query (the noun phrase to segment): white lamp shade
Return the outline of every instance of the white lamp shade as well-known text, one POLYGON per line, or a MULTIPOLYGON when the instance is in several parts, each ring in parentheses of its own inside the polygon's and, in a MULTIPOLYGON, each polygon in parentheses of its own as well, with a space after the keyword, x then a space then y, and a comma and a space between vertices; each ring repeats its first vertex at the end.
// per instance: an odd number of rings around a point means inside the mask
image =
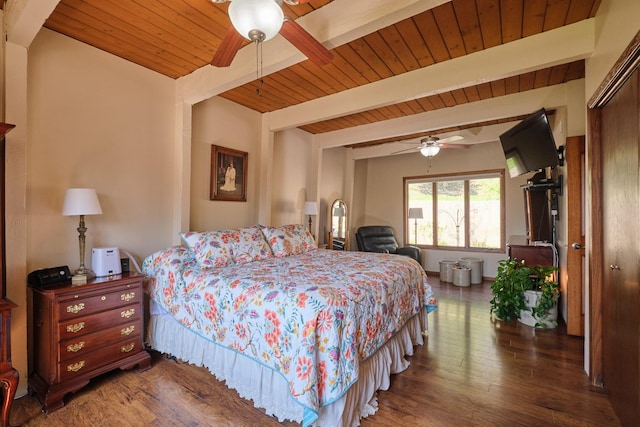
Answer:
POLYGON ((75 215, 89 215, 102 214, 102 211, 95 189, 89 188, 71 188, 66 190, 65 195, 62 212, 62 214, 66 216, 75 215))
POLYGON ((423 217, 423 213, 422 208, 409 208, 408 217, 408 218, 413 219, 422 219, 423 217))
POLYGON ((317 215, 318 211, 317 207, 317 203, 314 201, 308 201, 304 203, 303 214, 308 215, 317 215))
POLYGON ((264 41, 271 39, 278 34, 283 23, 284 17, 283 11, 280 5, 274 0, 232 0, 228 9, 230 19, 235 29, 244 37, 251 40, 249 32, 253 30, 258 30, 266 35, 264 41))
POLYGON ((440 150, 440 147, 435 145, 427 145, 429 146, 425 146, 420 149, 421 154, 426 157, 432 157, 438 154, 440 150))

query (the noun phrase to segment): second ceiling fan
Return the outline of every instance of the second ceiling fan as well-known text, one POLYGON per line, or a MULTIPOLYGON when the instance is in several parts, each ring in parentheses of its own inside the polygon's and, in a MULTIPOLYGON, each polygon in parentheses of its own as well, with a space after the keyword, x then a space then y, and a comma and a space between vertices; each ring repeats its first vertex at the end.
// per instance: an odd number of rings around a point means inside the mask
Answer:
POLYGON ((397 154, 409 151, 419 150, 422 155, 429 158, 433 157, 438 154, 441 149, 446 148, 469 148, 471 145, 463 144, 450 144, 450 142, 456 141, 464 139, 462 136, 456 135, 440 139, 435 136, 428 136, 421 139, 418 146, 394 152, 391 154, 397 154))
MULTIPOLYGON (((329 63, 333 58, 333 54, 318 41, 301 26, 291 19, 284 17, 284 13, 281 7, 283 0, 212 0, 213 3, 231 2, 228 9, 229 16, 232 24, 211 61, 211 65, 218 67, 225 67, 229 66, 246 38, 256 43, 260 43, 269 40, 279 33, 314 63, 321 66, 329 63)), ((311 0, 285 0, 286 4, 295 5, 309 2, 311 0)))

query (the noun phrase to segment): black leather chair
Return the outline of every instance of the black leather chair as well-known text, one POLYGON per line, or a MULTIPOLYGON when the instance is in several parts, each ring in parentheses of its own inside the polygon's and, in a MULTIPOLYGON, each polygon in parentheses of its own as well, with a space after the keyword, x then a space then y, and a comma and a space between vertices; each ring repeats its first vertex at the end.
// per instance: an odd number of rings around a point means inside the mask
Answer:
POLYGON ((411 246, 399 247, 392 228, 388 226, 363 226, 358 228, 356 235, 357 246, 359 251, 386 253, 390 253, 408 256, 414 259, 421 264, 421 252, 419 248, 415 246, 411 246))

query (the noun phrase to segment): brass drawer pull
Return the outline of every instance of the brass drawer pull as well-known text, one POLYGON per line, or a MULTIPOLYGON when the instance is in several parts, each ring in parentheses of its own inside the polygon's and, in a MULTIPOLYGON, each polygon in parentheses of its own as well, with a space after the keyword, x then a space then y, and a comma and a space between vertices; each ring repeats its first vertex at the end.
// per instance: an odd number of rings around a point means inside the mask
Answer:
POLYGON ((135 328, 135 326, 133 325, 126 328, 123 328, 121 331, 121 335, 125 335, 125 336, 129 335, 134 332, 135 328))
POLYGON ((131 293, 123 294, 121 296, 121 300, 127 302, 135 298, 135 292, 129 292, 131 293))
POLYGON ((126 353, 130 352, 135 348, 135 344, 133 343, 131 343, 126 345, 120 348, 122 353, 126 353))
POLYGON ((81 311, 85 308, 85 304, 83 303, 79 303, 79 304, 67 306, 66 311, 69 313, 73 313, 75 314, 81 311))
POLYGON ((67 347, 67 351, 70 352, 76 352, 84 348, 85 346, 85 342, 82 341, 77 343, 68 345, 67 347))
POLYGON ((85 323, 83 322, 79 322, 79 323, 67 326, 66 331, 72 333, 76 333, 83 329, 85 327, 85 323))
POLYGON ((132 317, 135 313, 135 309, 128 309, 130 310, 122 311, 121 313, 121 317, 124 318, 128 318, 132 317))
POLYGON ((77 372, 85 366, 85 361, 81 361, 67 366, 67 371, 70 372, 77 372))

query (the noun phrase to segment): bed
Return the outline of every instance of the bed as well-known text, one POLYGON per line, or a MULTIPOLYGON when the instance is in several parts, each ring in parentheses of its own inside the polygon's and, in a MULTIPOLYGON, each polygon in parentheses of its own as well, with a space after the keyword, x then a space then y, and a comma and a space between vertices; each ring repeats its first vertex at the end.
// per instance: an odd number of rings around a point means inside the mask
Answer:
POLYGON ((403 371, 409 364, 404 355, 413 355, 413 346, 423 344, 423 335, 427 330, 427 314, 437 306, 423 268, 415 261, 400 255, 317 249, 313 238, 303 225, 295 224, 281 227, 254 226, 231 230, 182 233, 183 245, 166 248, 147 257, 142 264, 151 309, 146 342, 150 347, 193 364, 207 367, 213 375, 270 415, 299 422, 303 425, 342 426, 358 425, 361 418, 376 413, 376 391, 388 388, 391 374, 403 371))

